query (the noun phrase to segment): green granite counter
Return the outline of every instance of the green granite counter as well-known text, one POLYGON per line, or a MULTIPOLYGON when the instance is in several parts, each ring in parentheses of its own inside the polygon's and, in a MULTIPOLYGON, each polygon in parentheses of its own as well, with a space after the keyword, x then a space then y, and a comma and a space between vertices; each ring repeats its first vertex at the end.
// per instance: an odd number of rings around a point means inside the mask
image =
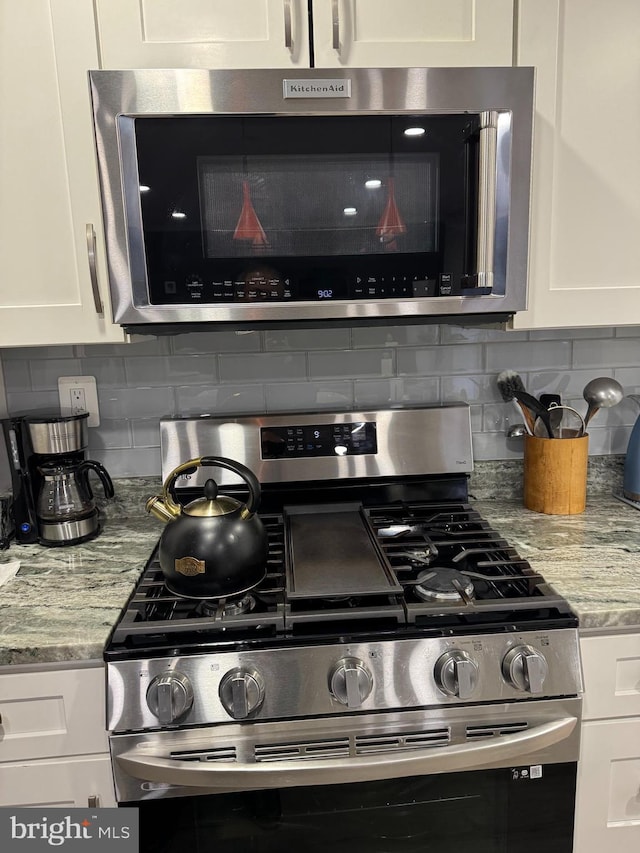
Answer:
MULTIPOLYGON (((96 539, 83 545, 61 548, 15 545, 0 554, 0 563, 18 558, 21 564, 18 574, 0 589, 0 666, 100 659, 104 644, 163 528, 160 522, 143 513, 144 496, 155 493, 158 483, 141 481, 116 482, 117 500, 106 508, 103 533, 96 539)), ((547 516, 525 510, 517 493, 497 501, 472 488, 472 492, 482 499, 471 500, 480 512, 560 594, 567 598, 579 616, 583 630, 621 630, 640 629, 640 512, 604 493, 588 498, 586 513, 576 516, 547 516)))
POLYGON ((502 501, 479 500, 474 503, 480 513, 570 604, 579 617, 582 631, 640 629, 640 511, 607 495, 600 495, 587 499, 586 511, 580 515, 553 516, 536 513, 523 508, 521 500, 516 498, 502 501))

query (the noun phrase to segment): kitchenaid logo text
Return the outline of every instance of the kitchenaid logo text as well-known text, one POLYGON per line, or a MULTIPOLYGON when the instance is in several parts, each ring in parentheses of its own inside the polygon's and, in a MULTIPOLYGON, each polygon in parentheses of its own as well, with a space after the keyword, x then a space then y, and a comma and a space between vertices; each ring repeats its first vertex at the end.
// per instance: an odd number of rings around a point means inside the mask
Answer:
POLYGON ((285 79, 283 82, 283 94, 284 98, 330 97, 337 98, 351 97, 351 79, 327 79, 305 80, 285 79))
POLYGON ((97 813, 88 813, 86 809, 14 809, 2 808, 0 812, 0 850, 18 850, 39 851, 62 847, 66 850, 89 851, 118 851, 122 853, 138 853, 138 810, 134 808, 119 809, 115 808, 100 809, 97 813))

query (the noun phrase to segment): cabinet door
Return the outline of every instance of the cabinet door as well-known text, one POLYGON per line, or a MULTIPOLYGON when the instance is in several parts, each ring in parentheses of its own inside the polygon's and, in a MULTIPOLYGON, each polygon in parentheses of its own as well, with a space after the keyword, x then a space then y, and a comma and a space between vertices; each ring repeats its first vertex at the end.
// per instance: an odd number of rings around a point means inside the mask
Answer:
POLYGON ((0 675, 0 762, 11 762, 60 756, 107 752, 104 667, 12 673, 0 675))
POLYGON ((640 76, 640 3, 635 0, 519 0, 517 64, 536 67, 536 105, 531 230, 529 311, 515 315, 514 328, 529 328, 640 324, 640 161, 637 142, 640 137, 640 113, 638 87, 640 76))
POLYGON ((272 68, 309 65, 309 32, 306 0, 242 0, 236 3, 225 0, 95 0, 101 55, 101 67, 109 69, 156 67, 187 68, 272 68))
POLYGON ((0 0, 0 161, 0 347, 123 340, 122 330, 111 323, 105 263, 102 250, 100 205, 86 70, 97 63, 92 5, 79 0, 34 0, 28 3, 0 0), (97 235, 97 267, 93 290, 87 241, 87 230, 97 235))
POLYGON ((27 807, 85 807, 90 805, 90 798, 97 798, 98 807, 110 807, 116 805, 110 758, 109 754, 81 759, 61 759, 54 761, 35 761, 22 764, 0 765, 0 806, 27 807))
POLYGON ((459 66, 511 65, 513 61, 513 0, 392 0, 313 0, 314 42, 315 67, 351 66, 356 67, 459 66))
POLYGON ((619 853, 636 853, 640 848, 640 798, 638 794, 640 779, 640 719, 633 718, 628 720, 615 720, 588 722, 583 725, 581 753, 578 774, 574 852, 579 853, 599 853, 609 850, 619 853))
POLYGON ((626 635, 583 637, 580 642, 585 688, 583 715, 584 719, 603 719, 619 716, 640 716, 640 633, 626 635))

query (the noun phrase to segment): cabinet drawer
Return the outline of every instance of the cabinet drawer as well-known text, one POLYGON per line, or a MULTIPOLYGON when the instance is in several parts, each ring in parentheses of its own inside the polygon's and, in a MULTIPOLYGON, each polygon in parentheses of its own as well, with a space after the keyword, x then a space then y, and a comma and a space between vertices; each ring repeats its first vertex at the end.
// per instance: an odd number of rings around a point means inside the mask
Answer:
POLYGON ((90 797, 98 797, 100 807, 116 806, 110 759, 107 755, 84 758, 42 761, 3 765, 0 772, 0 806, 27 807, 33 806, 46 807, 87 807, 90 797))
POLYGON ((585 686, 585 694, 583 716, 584 720, 628 716, 640 716, 640 633, 611 637, 588 637, 580 640, 585 686))
POLYGON ((0 762, 16 761, 65 755, 69 756, 108 752, 108 742, 105 730, 105 689, 104 668, 90 668, 0 675, 0 762))
POLYGON ((578 778, 574 853, 601 853, 607 849, 619 853, 637 853, 640 848, 640 719, 590 722, 583 724, 581 753, 578 778))

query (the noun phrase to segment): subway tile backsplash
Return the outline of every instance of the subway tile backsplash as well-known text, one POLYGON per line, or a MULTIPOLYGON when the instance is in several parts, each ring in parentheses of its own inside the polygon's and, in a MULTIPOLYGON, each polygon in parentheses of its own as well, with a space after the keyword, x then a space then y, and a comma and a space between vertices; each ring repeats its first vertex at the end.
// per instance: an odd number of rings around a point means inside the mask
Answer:
MULTIPOLYGON (((114 477, 160 475, 158 420, 166 415, 206 413, 232 415, 335 409, 339 411, 460 401, 470 404, 475 460, 519 460, 522 456, 522 441, 506 437, 507 428, 521 420, 516 405, 502 401, 495 381, 500 370, 517 369, 530 393, 561 393, 564 402, 585 411, 582 389, 588 380, 600 375, 612 375, 622 383, 626 394, 640 394, 640 328, 541 330, 533 332, 510 332, 495 328, 442 325, 406 325, 349 328, 292 329, 248 332, 216 331, 157 338, 140 338, 130 344, 0 350, 9 413, 57 406, 57 377, 68 375, 95 375, 102 425, 90 430, 90 456, 103 462, 114 477)), ((623 454, 640 407, 626 398, 618 407, 600 412, 590 426, 590 455, 623 454)))

